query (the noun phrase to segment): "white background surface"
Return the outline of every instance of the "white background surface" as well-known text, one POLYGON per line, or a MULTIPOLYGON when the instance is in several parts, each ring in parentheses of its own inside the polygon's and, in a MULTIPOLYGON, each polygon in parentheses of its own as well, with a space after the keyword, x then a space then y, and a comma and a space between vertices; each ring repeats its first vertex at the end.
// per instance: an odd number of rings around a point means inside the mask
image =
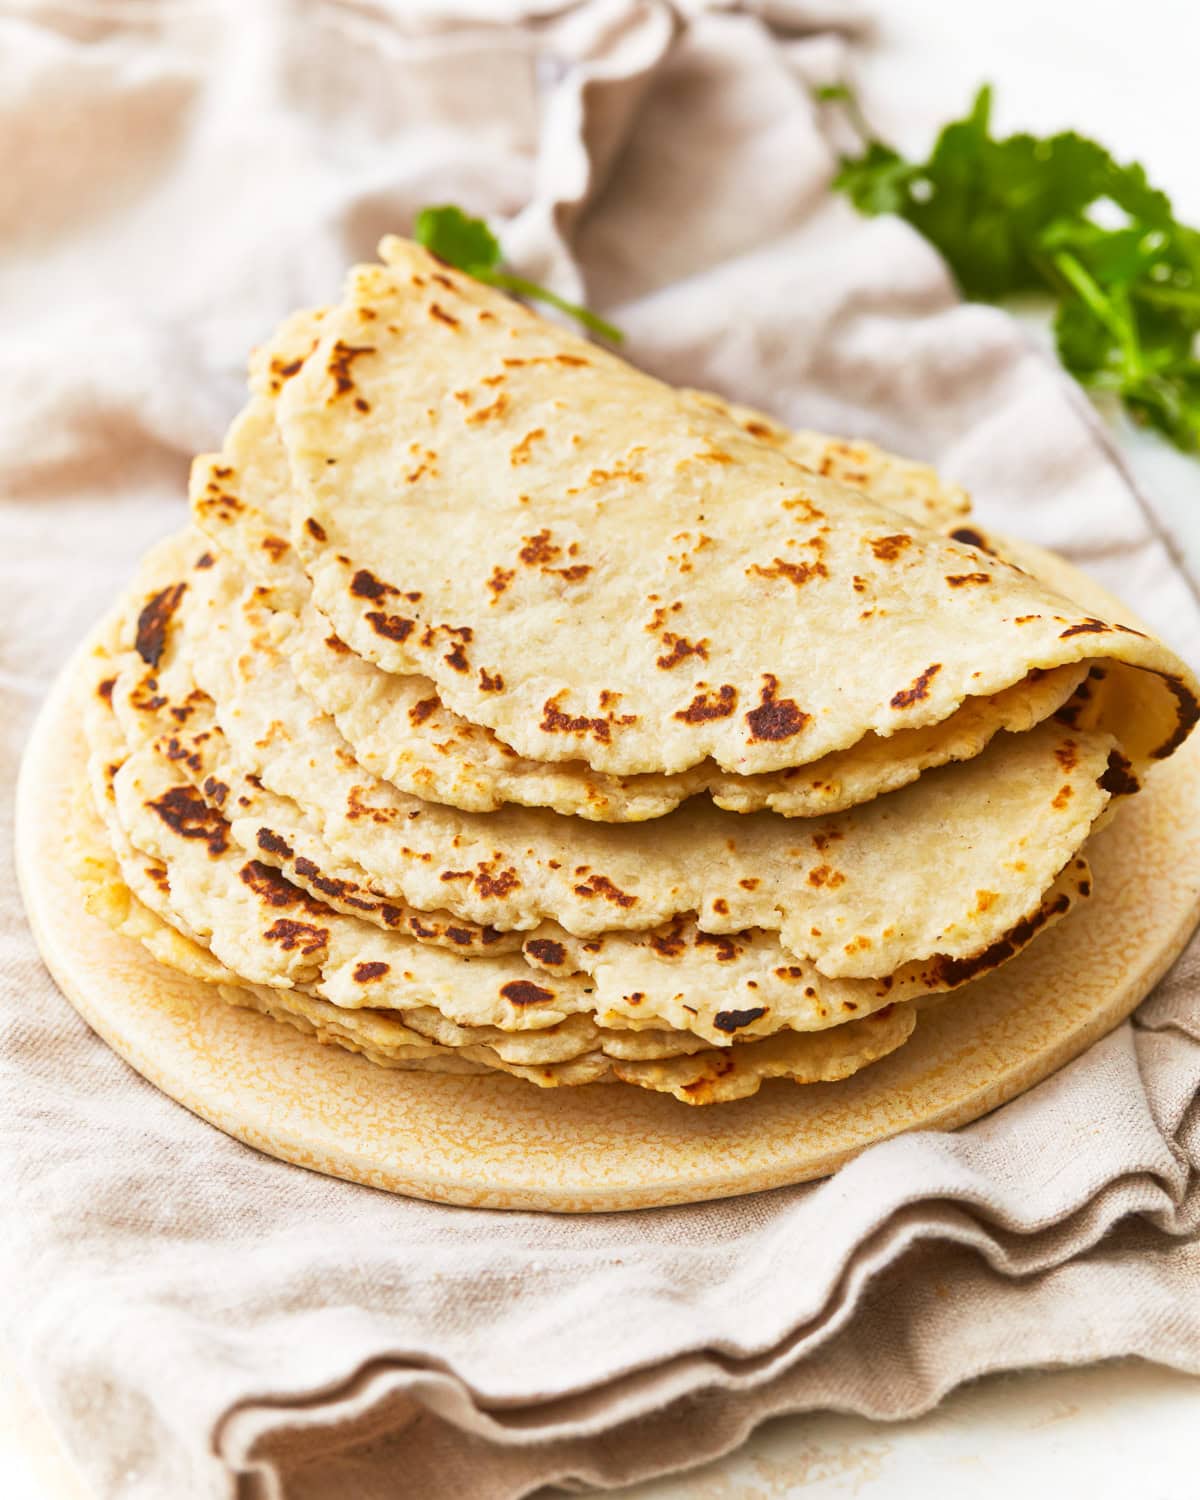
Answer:
MULTIPOLYGON (((887 1426, 835 1415, 782 1419, 761 1429, 739 1453, 697 1472, 625 1490, 627 1500, 776 1500, 855 1496, 870 1500, 936 1500, 950 1495, 992 1500, 1053 1495, 1059 1500, 1193 1500, 1200 1495, 1200 1382, 1131 1362, 1094 1369, 1003 1377, 962 1390, 921 1420, 887 1426)), ((979 82, 995 83, 997 130, 1074 128, 1100 138, 1120 160, 1138 157, 1190 221, 1200 222, 1200 179, 1196 149, 1196 70, 1200 60, 1200 5, 1184 0, 873 0, 881 22, 873 53, 860 69, 864 93, 904 91, 911 120, 919 102, 926 129, 898 134, 884 112, 875 112, 876 129, 910 152, 923 152, 939 123, 962 112, 979 82)), ((88 1500, 29 1391, 0 1352, 0 1500, 88 1500)), ((1200 460, 1182 459, 1152 437, 1119 425, 1123 449, 1150 498, 1200 575, 1200 460)))

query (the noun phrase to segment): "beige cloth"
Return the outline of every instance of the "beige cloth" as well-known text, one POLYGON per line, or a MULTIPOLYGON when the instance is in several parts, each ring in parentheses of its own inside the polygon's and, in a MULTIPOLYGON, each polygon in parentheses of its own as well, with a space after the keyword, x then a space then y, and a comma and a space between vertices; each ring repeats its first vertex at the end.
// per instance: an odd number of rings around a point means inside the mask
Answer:
MULTIPOLYGON (((802 80, 837 71, 855 15, 834 0, 675 16, 656 0, 600 0, 526 24, 457 23, 395 4, 52 0, 0 8, 0 496, 1 732, 6 777, 47 681, 152 539, 179 525, 188 453, 215 444, 239 400, 244 353, 288 308, 330 296, 345 265, 427 202, 453 200, 510 221, 504 239, 521 269, 588 296, 628 330, 630 356, 673 379, 720 389, 795 422, 866 435, 933 461, 973 488, 985 518, 1069 552, 1117 586, 1194 660, 1200 659, 1200 610, 1081 397, 993 310, 959 306, 934 254, 899 222, 859 220, 824 194, 831 156, 802 80)), ((520 1497, 546 1482, 608 1486, 725 1451, 770 1413, 828 1406, 890 1417, 918 1412, 979 1371, 1132 1354, 1200 1371, 1200 952, 1194 949, 1136 1018, 1026 1097, 956 1135, 920 1134, 877 1146, 826 1182, 722 1204, 590 1218, 489 1214, 396 1199, 279 1165, 224 1137, 149 1088, 92 1036, 44 976, 8 881, 0 895, 0 1315, 70 1448, 103 1497, 520 1497)))

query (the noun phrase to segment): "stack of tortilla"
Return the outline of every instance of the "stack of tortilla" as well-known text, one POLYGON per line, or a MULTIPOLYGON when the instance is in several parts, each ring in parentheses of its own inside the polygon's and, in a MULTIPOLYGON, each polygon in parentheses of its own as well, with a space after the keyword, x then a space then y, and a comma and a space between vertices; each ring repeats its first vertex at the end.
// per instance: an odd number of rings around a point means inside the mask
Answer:
POLYGON ((381 264, 355 269, 338 306, 292 316, 251 363, 251 398, 218 453, 195 461, 191 528, 148 556, 97 648, 87 716, 94 837, 82 863, 92 907, 167 963, 212 983, 213 1000, 253 1007, 389 1068, 510 1075, 544 1086, 625 1082, 702 1104, 750 1095, 764 1079, 839 1080, 904 1044, 918 1020, 918 998, 954 990, 1016 956, 1092 892, 1085 843, 1148 767, 1178 747, 1198 716, 1196 683, 1167 647, 1058 594, 962 525, 967 500, 928 470, 865 445, 784 431, 763 417, 654 380, 403 241, 384 241, 381 264))

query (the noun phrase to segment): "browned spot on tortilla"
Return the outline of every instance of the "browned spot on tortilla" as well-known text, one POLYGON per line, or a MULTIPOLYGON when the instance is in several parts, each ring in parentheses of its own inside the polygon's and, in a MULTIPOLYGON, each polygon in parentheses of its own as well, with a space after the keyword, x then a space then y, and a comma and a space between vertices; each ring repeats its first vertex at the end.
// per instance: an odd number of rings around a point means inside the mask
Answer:
POLYGON ((510 464, 514 467, 522 466, 531 462, 532 456, 532 444, 546 436, 544 428, 538 427, 526 434, 510 451, 510 464))
POLYGON ((509 399, 506 393, 500 392, 490 405, 476 410, 468 414, 466 418, 467 424, 478 425, 503 416, 509 405, 509 399))
POLYGON ((592 570, 591 565, 583 564, 575 564, 561 569, 543 569, 544 572, 552 573, 563 578, 566 582, 578 582, 588 575, 592 570))
POLYGON ((461 643, 456 642, 448 652, 444 655, 443 660, 457 671, 465 673, 469 670, 469 662, 463 650, 461 643))
POLYGON ((588 898, 599 896, 623 908, 629 908, 637 903, 637 897, 622 890, 607 877, 600 874, 593 874, 585 882, 574 887, 576 894, 588 898))
POLYGON ((748 891, 752 892, 757 889, 761 881, 757 878, 747 877, 739 880, 739 886, 748 891))
POLYGON ((593 734, 598 741, 606 744, 611 742, 611 730, 614 725, 618 727, 635 722, 636 716, 625 715, 618 718, 611 715, 607 718, 568 715, 558 707, 559 694, 543 703, 543 718, 539 726, 543 731, 551 733, 593 734))
POLYGON ((566 955, 564 945, 552 939, 535 939, 527 940, 524 948, 537 961, 550 966, 561 966, 565 961, 566 955))
POLYGON ((491 674, 484 668, 480 668, 479 675, 479 686, 481 691, 488 692, 502 691, 505 685, 503 676, 499 673, 491 674))
POLYGON ((920 673, 909 688, 898 691, 890 701, 893 708, 900 709, 909 707, 927 697, 929 684, 941 669, 941 663, 932 663, 920 673))
POLYGON ((281 837, 268 828, 263 827, 258 830, 256 840, 258 847, 265 852, 270 852, 290 860, 294 854, 292 847, 281 837))
POLYGON ((698 723, 731 716, 735 710, 737 701, 736 689, 732 685, 724 684, 714 693, 698 693, 686 709, 674 713, 674 719, 688 723, 698 723))
POLYGON ((952 539, 973 547, 990 554, 994 555, 993 550, 988 544, 984 536, 976 528, 966 527, 960 527, 953 530, 950 534, 952 539))
POLYGON ((440 701, 437 697, 430 697, 419 701, 408 710, 408 716, 412 725, 417 726, 424 722, 431 714, 441 706, 440 701))
POLYGON ((714 1026, 725 1033, 730 1034, 743 1027, 752 1023, 766 1014, 766 1007, 752 1007, 752 1008, 721 1011, 714 1016, 714 1026))
POLYGON ((649 942, 653 951, 662 957, 671 958, 678 957, 684 950, 686 945, 684 939, 681 935, 682 923, 676 923, 670 928, 663 932, 650 934, 649 942))
POLYGON ((913 544, 911 535, 903 533, 897 533, 875 538, 868 538, 868 543, 876 559, 884 561, 894 561, 905 550, 913 544))
POLYGON ((708 660, 708 641, 706 637, 695 643, 690 642, 686 637, 667 632, 662 637, 662 642, 667 652, 657 657, 656 663, 659 668, 665 670, 672 669, 693 654, 703 660, 708 660))
POLYGON ((786 965, 788 966, 777 967, 774 971, 776 977, 790 981, 795 981, 804 977, 804 969, 796 965, 786 965))
POLYGON ((96 690, 98 697, 107 702, 111 702, 116 680, 116 677, 108 677, 100 682, 97 686, 96 690))
POLYGON ((327 914, 327 909, 294 884, 275 868, 256 860, 251 860, 239 870, 239 880, 269 905, 276 908, 297 907, 311 914, 319 916, 327 914))
POLYGON ((380 611, 368 611, 364 616, 377 635, 398 643, 404 642, 414 629, 415 622, 410 618, 393 615, 380 611))
POLYGON ((748 434, 761 439, 772 439, 775 435, 770 427, 760 421, 750 420, 742 423, 743 428, 748 434))
POLYGON ((1070 739, 1057 746, 1054 753, 1057 761, 1064 771, 1069 772, 1078 764, 1078 748, 1075 742, 1070 739))
POLYGON ((289 550, 289 543, 282 538, 270 535, 261 539, 260 547, 269 554, 273 561, 278 562, 283 555, 289 550))
POLYGON ((221 807, 228 797, 229 789, 228 785, 210 774, 204 779, 203 786, 204 795, 221 807))
POLYGON ((339 338, 330 352, 327 368, 328 373, 333 377, 335 388, 333 399, 354 389, 355 385, 351 366, 356 359, 375 352, 374 346, 352 346, 339 338))
POLYGON ((747 712, 745 719, 751 731, 751 739, 755 741, 778 741, 789 738, 801 732, 812 717, 800 709, 794 700, 777 698, 778 680, 773 674, 765 673, 759 706, 747 712))
POLYGON ((385 975, 390 971, 390 965, 382 961, 366 961, 357 964, 353 972, 353 979, 359 983, 368 983, 385 975))
POLYGON ((448 326, 455 328, 459 327, 459 319, 447 312, 436 302, 432 302, 429 307, 430 316, 448 326))
POLYGON ((314 517, 308 517, 305 522, 306 529, 315 540, 324 543, 327 539, 327 535, 322 525, 314 517))
POLYGON ((727 915, 729 910, 728 902, 723 898, 715 898, 712 904, 714 911, 721 915, 727 915))
POLYGON ((696 934, 694 942, 695 947, 714 947, 716 951, 716 957, 719 962, 728 962, 734 960, 738 955, 739 949, 731 936, 724 934, 715 934, 701 931, 696 934))
POLYGON ((551 540, 550 529, 544 528, 534 536, 523 538, 524 545, 519 552, 520 560, 531 566, 545 566, 557 560, 562 554, 562 549, 551 540))
POLYGON ((214 556, 211 552, 205 551, 195 560, 194 567, 199 570, 206 570, 212 567, 215 562, 214 556))
POLYGON ((1164 676, 1162 680, 1176 698, 1179 716, 1175 727, 1170 736, 1150 754, 1152 759, 1163 759, 1171 755, 1186 739, 1200 718, 1200 703, 1187 685, 1179 678, 1164 676))
POLYGON ((1109 753, 1106 769, 1098 779, 1098 785, 1113 796, 1132 795, 1140 789, 1140 782, 1132 770, 1131 761, 1118 749, 1113 749, 1109 753))
POLYGON ((215 857, 225 852, 229 846, 228 840, 229 826, 220 812, 210 806, 196 789, 190 786, 178 785, 167 790, 161 797, 149 800, 146 805, 152 809, 168 827, 183 838, 204 840, 211 856, 215 857))
POLYGON ((1073 795, 1073 788, 1069 783, 1063 785, 1051 800, 1051 805, 1054 809, 1060 810, 1066 807, 1073 795))
POLYGON ((1111 629, 1105 622, 1089 616, 1084 621, 1071 626, 1060 633, 1060 639, 1064 639, 1081 634, 1094 633, 1106 633, 1111 629))
POLYGON ((484 867, 474 877, 473 884, 482 896, 502 898, 515 889, 520 887, 521 882, 514 869, 508 867, 494 876, 484 867))
POLYGON ((976 891, 975 912, 981 914, 986 913, 999 899, 998 893, 988 890, 980 889, 976 891))
POLYGON ((827 578, 828 574, 825 564, 819 560, 814 562, 791 563, 776 556, 768 568, 756 563, 746 569, 747 576, 755 575, 767 578, 776 577, 785 578, 798 588, 802 586, 814 577, 827 578))
POLYGON ((136 629, 135 648, 144 661, 152 667, 157 667, 165 648, 167 633, 171 620, 181 601, 186 590, 186 583, 180 582, 162 589, 148 599, 139 614, 136 629))
POLYGON ((393 586, 378 579, 368 570, 358 569, 350 582, 350 591, 354 596, 378 602, 382 601, 385 597, 397 595, 399 591, 393 586))
POLYGON ((498 565, 494 568, 492 575, 487 581, 487 586, 496 599, 510 586, 515 574, 514 570, 501 569, 498 565))
POLYGON ((812 868, 808 873, 807 878, 808 883, 817 888, 826 886, 831 889, 835 889, 845 883, 845 875, 826 864, 812 868))
POLYGON ((991 575, 984 572, 973 572, 964 574, 946 575, 945 581, 952 587, 961 587, 967 585, 980 585, 988 583, 991 579, 991 575))
POLYGON ((265 939, 279 943, 286 951, 297 949, 306 956, 317 953, 327 945, 329 934, 328 929, 287 918, 279 918, 263 934, 265 939))
POLYGON ((528 1005, 547 1002, 554 999, 554 992, 529 981, 519 980, 508 982, 500 988, 500 996, 515 1005, 528 1005))

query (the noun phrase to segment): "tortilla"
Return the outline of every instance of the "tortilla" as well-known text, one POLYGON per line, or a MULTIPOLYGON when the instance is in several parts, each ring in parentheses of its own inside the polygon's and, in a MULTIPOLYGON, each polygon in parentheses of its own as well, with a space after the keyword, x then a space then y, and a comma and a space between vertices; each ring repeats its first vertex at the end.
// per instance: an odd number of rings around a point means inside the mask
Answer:
POLYGON ((430 676, 445 705, 534 760, 582 760, 610 774, 681 771, 708 758, 741 776, 806 764, 875 735, 941 722, 968 696, 992 696, 1037 670, 1104 658, 1152 673, 1145 713, 1112 726, 1134 761, 1168 754, 1197 717, 1197 685, 1185 665, 1162 644, 1082 612, 1019 571, 921 527, 818 475, 687 398, 402 242, 384 242, 386 265, 355 270, 344 301, 322 320, 319 346, 278 394, 277 414, 294 486, 291 542, 312 582, 313 600, 348 646, 390 672, 430 676))

